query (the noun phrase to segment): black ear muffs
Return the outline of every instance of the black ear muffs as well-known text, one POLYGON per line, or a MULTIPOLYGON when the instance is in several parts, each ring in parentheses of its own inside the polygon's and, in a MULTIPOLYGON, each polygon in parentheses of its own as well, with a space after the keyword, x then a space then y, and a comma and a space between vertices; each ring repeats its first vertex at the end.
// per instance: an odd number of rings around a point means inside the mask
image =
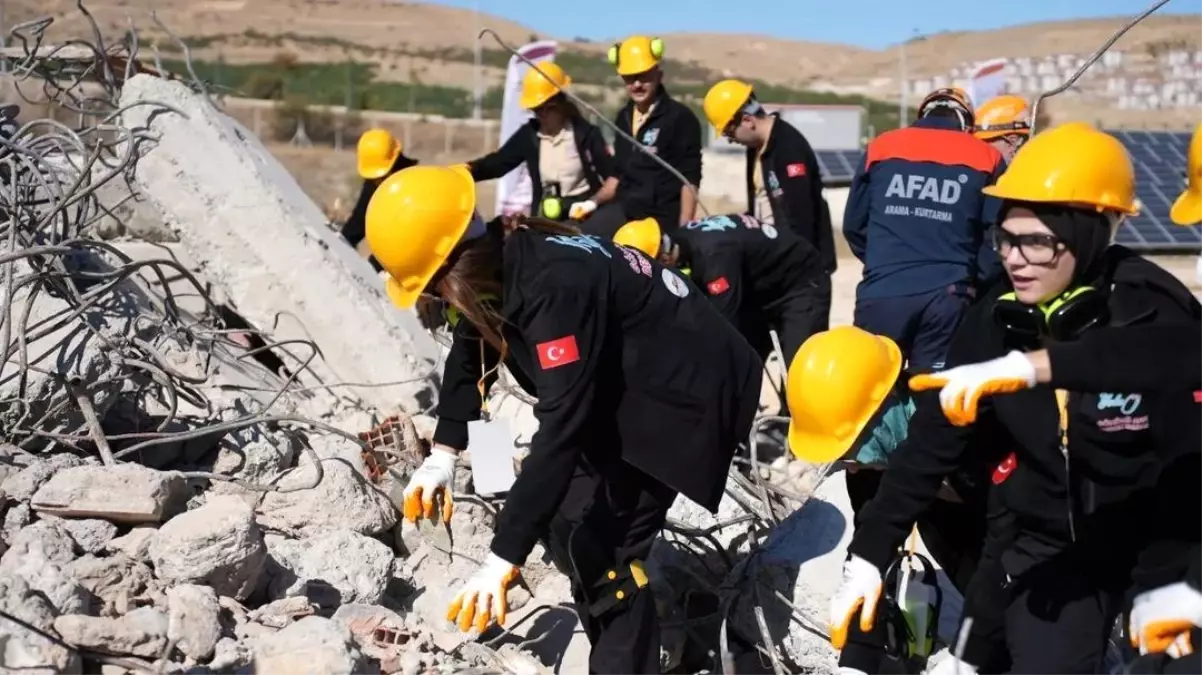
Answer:
POLYGON ((993 313, 994 319, 1008 331, 1028 339, 1046 337, 1058 341, 1069 341, 1077 339, 1086 331, 1109 320, 1108 300, 1107 295, 1087 285, 1062 294, 1050 302, 1035 306, 1025 304, 1018 301, 1014 293, 1006 293, 995 302, 993 313))

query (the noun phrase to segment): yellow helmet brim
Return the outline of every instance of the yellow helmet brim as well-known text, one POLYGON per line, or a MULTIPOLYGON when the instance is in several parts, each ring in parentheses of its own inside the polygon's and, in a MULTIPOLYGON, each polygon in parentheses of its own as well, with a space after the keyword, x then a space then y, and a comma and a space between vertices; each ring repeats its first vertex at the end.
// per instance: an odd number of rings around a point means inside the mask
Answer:
POLYGON ((1170 218, 1176 224, 1182 226, 1192 226, 1202 222, 1202 189, 1197 190, 1188 190, 1182 193, 1174 203, 1170 212, 1170 218))

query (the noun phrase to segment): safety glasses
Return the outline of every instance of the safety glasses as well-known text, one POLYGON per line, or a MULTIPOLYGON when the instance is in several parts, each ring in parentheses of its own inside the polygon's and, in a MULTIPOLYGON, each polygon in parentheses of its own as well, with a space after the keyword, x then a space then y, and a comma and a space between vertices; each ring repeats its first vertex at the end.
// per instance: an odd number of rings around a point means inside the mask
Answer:
POLYGON ((993 230, 993 241, 994 249, 1004 261, 1012 250, 1017 247, 1021 257, 1028 263, 1034 265, 1049 265, 1055 261, 1066 247, 1063 241, 1053 235, 1044 233, 1022 234, 1014 234, 996 226, 993 230))

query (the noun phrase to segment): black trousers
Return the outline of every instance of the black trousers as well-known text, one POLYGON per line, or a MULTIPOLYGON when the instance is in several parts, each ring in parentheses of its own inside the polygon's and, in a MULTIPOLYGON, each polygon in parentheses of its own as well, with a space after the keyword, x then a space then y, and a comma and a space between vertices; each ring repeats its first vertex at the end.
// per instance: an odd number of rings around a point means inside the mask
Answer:
MULTIPOLYGON (((985 539, 986 521, 985 500, 966 498, 962 504, 937 499, 918 522, 919 532, 933 559, 944 571, 958 591, 965 594, 976 571, 985 539)), ((879 611, 873 630, 866 633, 859 630, 858 619, 852 621, 845 646, 840 655, 839 666, 871 673, 896 673, 905 672, 903 665, 888 658, 885 651, 887 636, 884 622, 879 611)), ((879 487, 884 472, 876 470, 845 472, 847 488, 853 511, 857 517, 864 505, 874 497, 879 487)))
POLYGON ((621 202, 616 199, 601 205, 586 219, 579 224, 582 231, 586 234, 593 235, 606 240, 611 240, 616 233, 627 221, 625 210, 621 202))
POLYGON ((802 344, 814 334, 828 329, 831 300, 831 290, 830 277, 822 274, 810 283, 787 294, 764 308, 765 319, 769 327, 776 330, 781 344, 782 356, 786 370, 802 344))
POLYGON ((575 471, 566 495, 549 529, 549 549, 557 567, 570 578, 580 620, 592 647, 589 659, 589 673, 659 673, 660 634, 654 598, 649 586, 629 595, 607 611, 598 612, 595 607, 600 600, 612 598, 616 588, 607 578, 610 571, 617 571, 621 582, 633 560, 645 560, 676 496, 676 492, 620 460, 603 468, 583 460, 575 471))

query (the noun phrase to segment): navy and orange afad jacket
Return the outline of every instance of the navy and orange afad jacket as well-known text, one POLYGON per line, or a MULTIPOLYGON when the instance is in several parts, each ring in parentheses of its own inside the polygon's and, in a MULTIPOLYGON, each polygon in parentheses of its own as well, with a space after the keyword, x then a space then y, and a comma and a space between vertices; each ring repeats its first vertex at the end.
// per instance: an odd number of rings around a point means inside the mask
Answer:
POLYGON ((870 142, 851 187, 844 218, 844 234, 854 255, 864 263, 864 276, 857 289, 857 298, 897 297, 917 294, 956 284, 972 285, 1000 271, 1000 262, 992 250, 988 230, 1000 217, 1001 201, 981 194, 982 188, 995 182, 1006 166, 998 150, 958 128, 954 121, 928 117, 909 127, 886 132, 870 142))

